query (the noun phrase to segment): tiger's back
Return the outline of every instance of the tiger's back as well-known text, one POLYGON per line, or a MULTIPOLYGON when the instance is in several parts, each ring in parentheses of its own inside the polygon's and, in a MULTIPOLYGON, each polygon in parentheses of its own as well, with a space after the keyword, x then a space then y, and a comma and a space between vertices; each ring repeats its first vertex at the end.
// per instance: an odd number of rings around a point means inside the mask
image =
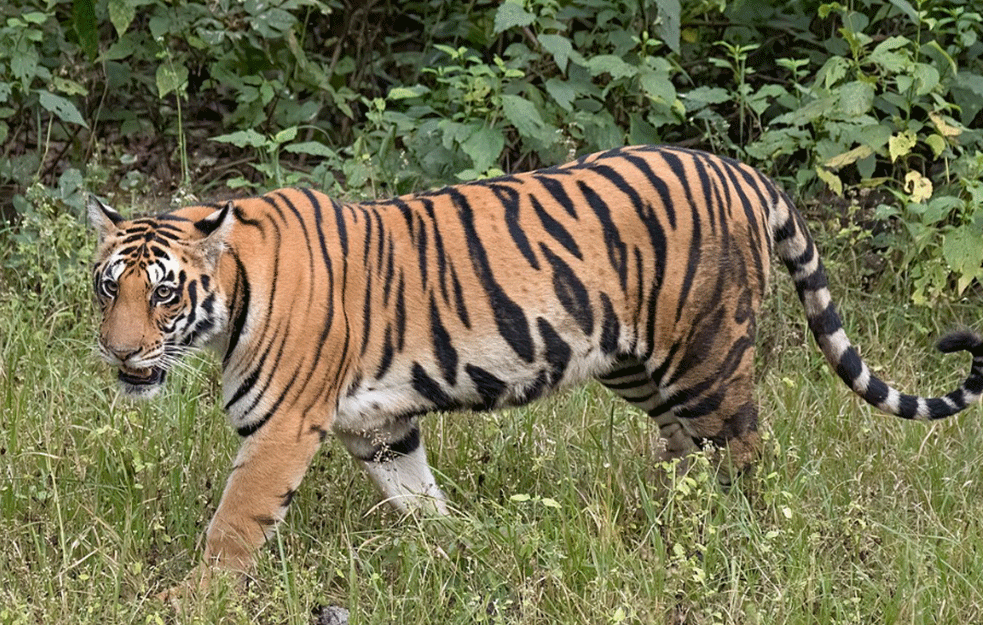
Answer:
POLYGON ((846 337, 827 288, 825 273, 802 218, 774 183, 744 164, 700 152, 665 147, 635 147, 594 154, 555 168, 472 183, 386 201, 343 204, 311 190, 289 189, 219 205, 186 208, 158 218, 128 222, 100 202, 89 209, 102 238, 95 269, 96 296, 103 309, 102 348, 131 393, 160 385, 169 361, 200 342, 211 341, 222 352, 224 406, 244 441, 206 538, 206 562, 243 570, 287 508, 312 457, 329 430, 335 434, 397 508, 447 510, 429 467, 416 417, 433 410, 486 409, 526 403, 558 387, 594 378, 657 421, 670 458, 707 444, 723 448, 737 470, 753 460, 759 443, 753 373, 756 315, 765 294, 772 254, 782 260, 795 282, 811 331, 834 370, 858 395, 889 414, 931 420, 953 414, 978 399, 983 386, 983 340, 964 332, 943 342, 944 351, 968 350, 974 357, 969 378, 948 396, 930 399, 899 393, 873 375, 846 337), (148 315, 142 348, 113 339, 118 319, 148 315))

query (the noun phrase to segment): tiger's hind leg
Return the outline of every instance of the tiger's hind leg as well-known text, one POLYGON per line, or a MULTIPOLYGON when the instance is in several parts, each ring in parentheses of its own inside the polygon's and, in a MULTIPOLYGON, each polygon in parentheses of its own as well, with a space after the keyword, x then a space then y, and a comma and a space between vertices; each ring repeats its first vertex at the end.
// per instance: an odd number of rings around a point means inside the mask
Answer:
POLYGON ((663 409, 665 401, 659 388, 642 363, 633 357, 627 356, 618 360, 613 370, 598 377, 599 382, 633 406, 654 418, 660 429, 660 436, 664 445, 659 461, 667 461, 681 459, 697 449, 693 441, 673 414, 663 409))
POLYGON ((730 371, 730 375, 703 381, 699 377, 707 368, 702 367, 674 381, 672 393, 663 390, 644 365, 632 356, 620 359, 612 371, 598 378, 602 384, 655 420, 666 446, 660 460, 683 459, 679 470, 686 470, 685 456, 710 445, 719 451, 718 481, 725 486, 731 483, 735 474, 740 473, 753 463, 757 456, 760 440, 757 430, 757 407, 753 399, 753 347, 744 349, 736 366, 710 367, 714 373, 730 371))
POLYGON ((353 457, 359 460, 387 502, 400 512, 409 512, 417 510, 440 515, 448 515, 445 497, 438 486, 427 461, 427 457, 416 418, 396 420, 382 428, 367 432, 353 432, 335 429, 335 434, 353 457))

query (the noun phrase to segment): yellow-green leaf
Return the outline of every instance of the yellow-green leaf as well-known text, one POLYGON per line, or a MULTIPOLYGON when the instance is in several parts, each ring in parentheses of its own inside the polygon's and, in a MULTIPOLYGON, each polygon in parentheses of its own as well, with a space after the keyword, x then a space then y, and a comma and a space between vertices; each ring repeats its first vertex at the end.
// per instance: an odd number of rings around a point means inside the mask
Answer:
POLYGON ((905 190, 910 196, 912 201, 918 203, 924 202, 931 198, 933 191, 933 186, 931 180, 924 178, 918 171, 909 171, 905 177, 905 190))
POLYGON ((893 136, 889 140, 889 152, 892 162, 895 162, 899 157, 906 156, 916 144, 917 138, 913 131, 908 130, 904 132, 893 136))
POLYGON ((843 186, 842 182, 838 176, 832 172, 822 167, 816 167, 817 176, 824 182, 825 182, 830 189, 839 196, 843 196, 843 186))

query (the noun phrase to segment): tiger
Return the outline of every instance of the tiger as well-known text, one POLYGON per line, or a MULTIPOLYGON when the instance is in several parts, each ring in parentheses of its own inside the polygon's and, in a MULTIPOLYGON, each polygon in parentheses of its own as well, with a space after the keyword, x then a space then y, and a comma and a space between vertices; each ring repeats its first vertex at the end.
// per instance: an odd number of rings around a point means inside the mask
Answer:
POLYGON ((98 350, 117 373, 123 394, 148 399, 160 390, 174 364, 193 349, 210 345, 221 359, 223 411, 242 439, 221 499, 207 527, 200 570, 251 571, 257 551, 285 515, 317 450, 331 433, 361 465, 389 504, 402 512, 448 515, 448 505, 429 465, 418 419, 426 413, 466 410, 485 411, 524 405, 557 389, 593 379, 653 419, 662 438, 661 459, 681 458, 700 448, 719 449, 721 484, 753 464, 762 446, 754 388, 755 334, 773 256, 781 260, 793 280, 810 331, 832 369, 855 394, 884 413, 907 419, 936 420, 961 412, 983 394, 983 338, 968 330, 953 332, 937 344, 942 352, 968 351, 973 358, 969 375, 956 390, 935 398, 903 394, 872 373, 848 338, 828 288, 827 276, 803 216, 773 180, 737 160, 673 146, 632 146, 597 152, 555 167, 475 181, 386 200, 344 203, 309 188, 285 188, 256 197, 189 206, 154 216, 127 219, 93 195, 86 206, 98 239, 92 284, 99 313, 98 350))

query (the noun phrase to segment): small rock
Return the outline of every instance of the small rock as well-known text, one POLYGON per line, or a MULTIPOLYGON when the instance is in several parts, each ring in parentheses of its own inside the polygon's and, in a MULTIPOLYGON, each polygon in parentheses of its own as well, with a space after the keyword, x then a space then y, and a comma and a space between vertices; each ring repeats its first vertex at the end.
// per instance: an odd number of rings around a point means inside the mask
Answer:
POLYGON ((349 621, 349 610, 338 606, 324 606, 314 612, 313 625, 347 625, 349 621))

